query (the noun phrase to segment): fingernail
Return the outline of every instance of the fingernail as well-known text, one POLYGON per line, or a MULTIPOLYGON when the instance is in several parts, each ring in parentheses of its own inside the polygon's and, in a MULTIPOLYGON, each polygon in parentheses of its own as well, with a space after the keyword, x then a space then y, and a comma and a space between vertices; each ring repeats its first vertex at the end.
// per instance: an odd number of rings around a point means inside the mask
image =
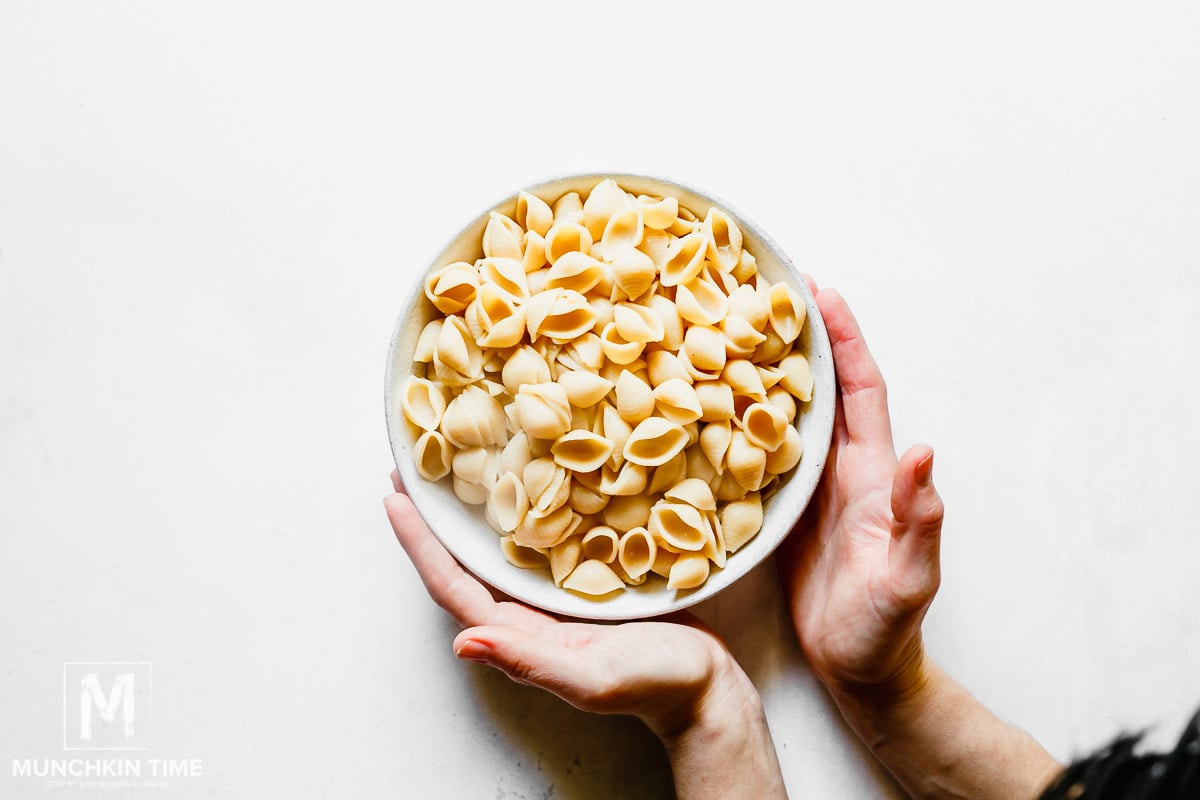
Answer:
POLYGON ((931 453, 916 466, 915 475, 917 483, 920 487, 925 488, 929 487, 931 483, 933 463, 933 453, 931 453))
POLYGON ((490 649, 486 644, 476 640, 468 639, 455 651, 455 655, 460 658, 473 661, 480 663, 487 663, 490 649))

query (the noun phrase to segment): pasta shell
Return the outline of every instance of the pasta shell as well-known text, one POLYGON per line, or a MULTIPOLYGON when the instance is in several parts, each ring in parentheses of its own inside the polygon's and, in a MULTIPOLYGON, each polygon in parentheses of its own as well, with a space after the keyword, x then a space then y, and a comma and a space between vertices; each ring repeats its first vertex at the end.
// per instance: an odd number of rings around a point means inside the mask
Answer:
POLYGON ((607 461, 613 450, 612 443, 586 430, 572 430, 559 438, 551 448, 554 460, 562 467, 579 472, 588 472, 598 469, 607 461))
POLYGON ((482 259, 479 263, 479 276, 481 284, 489 283, 518 303, 522 303, 530 297, 527 274, 522 261, 508 258, 491 257, 482 259))
POLYGON ((569 495, 568 502, 574 510, 583 515, 597 514, 604 510, 610 502, 609 497, 599 492, 598 488, 589 487, 580 480, 572 480, 569 495))
POLYGON ((591 596, 602 596, 623 589, 625 585, 618 575, 606 564, 596 560, 584 560, 575 569, 562 583, 562 587, 572 591, 591 596))
POLYGON ((749 321, 731 312, 720 324, 721 331, 724 333, 729 345, 738 350, 741 355, 746 356, 752 355, 755 348, 766 339, 766 335, 755 329, 749 321))
POLYGON ((702 227, 707 246, 707 257, 718 264, 722 272, 730 272, 737 266, 742 252, 743 238, 741 231, 728 215, 716 208, 710 208, 702 227))
POLYGON ((443 365, 454 372, 472 380, 483 377, 483 354, 467 327, 464 318, 457 316, 452 316, 447 318, 440 330, 438 340, 434 350, 434 363, 443 365))
POLYGON ((650 384, 656 388, 669 380, 678 379, 690 384, 692 380, 691 375, 684 368, 677 356, 666 350, 654 350, 646 354, 647 371, 650 384))
POLYGON ((600 491, 612 497, 637 495, 643 491, 646 485, 648 472, 646 467, 630 462, 626 462, 616 471, 606 464, 603 469, 600 491))
POLYGON ((545 360, 534 350, 528 346, 523 346, 516 350, 504 365, 501 376, 504 387, 511 395, 517 395, 522 385, 533 385, 547 383, 551 380, 549 368, 545 360))
POLYGON ((657 294, 650 297, 649 306, 662 321, 664 326, 664 334, 661 344, 664 349, 672 351, 678 351, 684 342, 684 332, 681 318, 675 303, 666 297, 657 294))
POLYGON ((523 255, 521 245, 524 232, 516 222, 504 215, 497 212, 491 212, 482 239, 482 246, 485 258, 497 258, 521 260, 523 255))
POLYGON ((779 364, 784 373, 779 385, 799 400, 806 402, 811 400, 814 385, 814 381, 809 362, 802 354, 794 353, 785 357, 779 364))
POLYGON ((479 386, 468 386, 456 397, 450 401, 443 413, 440 428, 442 434, 449 443, 457 448, 484 447, 503 443, 507 436, 506 421, 503 409, 495 399, 479 386))
POLYGON ((556 383, 542 383, 521 386, 515 399, 518 417, 522 428, 531 436, 546 439, 556 439, 564 434, 570 429, 571 419, 571 410, 565 389, 556 383))
MULTIPOLYGON (((564 223, 579 224, 584 223, 584 217, 581 198, 577 192, 570 192, 561 196, 553 205, 554 224, 564 223)), ((548 232, 542 235, 548 236, 548 232)))
POLYGON ((696 278, 703 268, 705 254, 707 245, 703 235, 696 233, 691 233, 670 243, 668 248, 666 262, 661 265, 660 280, 663 286, 676 286, 696 278))
POLYGON ((766 454, 763 449, 750 443, 744 432, 740 430, 733 430, 729 447, 726 456, 726 469, 732 473, 735 480, 742 486, 748 489, 757 489, 763 478, 765 467, 766 454))
POLYGON ((439 318, 432 320, 424 326, 418 338, 413 357, 414 363, 430 363, 433 359, 436 345, 444 320, 439 318))
POLYGON ((568 252, 578 252, 589 254, 593 241, 592 237, 584 226, 578 223, 562 222, 556 222, 545 236, 546 259, 552 266, 563 255, 568 252))
POLYGON ((720 480, 714 492, 716 499, 721 502, 725 502, 742 499, 750 490, 742 486, 736 480, 731 472, 725 471, 721 476, 720 480))
MULTIPOLYGON (((546 259, 545 240, 542 235, 534 231, 527 231, 524 236, 522 242, 523 255, 521 262, 523 270, 528 274, 540 271, 547 264, 546 259)), ((534 289, 530 288, 531 294, 534 289)))
POLYGON ((702 371, 719 371, 726 366, 726 358, 725 339, 723 335, 717 328, 696 324, 688 328, 684 338, 683 347, 686 351, 687 358, 691 365, 702 371))
POLYGON ((780 382, 784 376, 784 372, 780 369, 776 367, 765 367, 761 365, 755 365, 762 381, 764 387, 768 392, 780 382))
POLYGON ((608 266, 589 255, 573 251, 562 254, 550 268, 545 288, 551 289, 555 288, 568 289, 585 294, 607 278, 608 266))
POLYGON ((649 417, 654 408, 654 399, 652 391, 647 383, 636 376, 628 370, 623 370, 616 381, 615 388, 616 409, 622 418, 631 423, 637 423, 649 417))
POLYGON ((428 277, 425 284, 425 295, 440 312, 447 315, 461 313, 473 300, 479 283, 479 276, 475 267, 464 262, 455 262, 438 270, 428 277))
POLYGON ((701 511, 712 511, 716 509, 716 502, 711 489, 706 482, 697 478, 687 478, 674 486, 665 493, 664 498, 685 503, 701 511))
POLYGON ((552 577, 556 585, 561 586, 566 577, 576 568, 582 557, 582 536, 572 536, 551 547, 549 553, 549 559, 552 577))
POLYGON ((510 563, 518 568, 527 569, 534 569, 546 567, 548 562, 547 557, 540 551, 536 549, 522 546, 516 543, 512 536, 505 536, 500 539, 501 552, 510 563))
POLYGON ((614 285, 629 299, 639 298, 649 290, 657 274, 657 270, 651 257, 635 248, 608 247, 605 252, 606 259, 610 262, 614 285))
POLYGON ((681 590, 695 588, 700 586, 707 581, 710 571, 709 560, 702 553, 682 553, 672 565, 668 576, 667 587, 672 590, 681 590))
POLYGON ((665 334, 665 329, 662 321, 650 307, 626 302, 620 302, 614 306, 614 320, 617 330, 626 341, 646 343, 661 342, 665 334))
POLYGON ((648 226, 643 233, 643 238, 637 249, 651 260, 655 268, 655 277, 662 265, 666 263, 671 242, 676 238, 663 231, 652 230, 648 226))
POLYGON ((607 324, 603 329, 600 336, 603 350, 608 360, 617 365, 627 365, 636 360, 640 357, 645 348, 645 343, 636 341, 629 341, 623 337, 614 321, 607 324))
POLYGON ((614 306, 611 300, 605 297, 598 297, 594 295, 588 298, 588 302, 595 315, 595 320, 592 327, 592 331, 597 335, 600 335, 605 327, 614 321, 614 306))
POLYGON ((719 515, 725 541, 725 546, 728 552, 735 552, 758 533, 762 526, 764 517, 762 503, 758 493, 749 493, 743 499, 727 503, 721 510, 719 515))
POLYGON ((594 371, 598 371, 604 363, 604 354, 601 340, 597 334, 588 332, 566 344, 565 351, 580 367, 594 371))
POLYGON ((713 422, 733 419, 735 411, 734 406, 733 390, 728 384, 722 381, 703 381, 695 384, 694 389, 701 408, 701 420, 705 422, 713 422))
POLYGON ((462 502, 471 505, 481 505, 485 503, 488 497, 488 490, 482 485, 463 480, 457 476, 452 476, 452 487, 455 494, 462 502))
POLYGON ((452 472, 459 478, 470 483, 478 484, 489 490, 494 486, 498 478, 498 449, 481 447, 474 447, 461 449, 454 453, 452 460, 452 472))
POLYGON ((658 385, 653 391, 656 407, 663 418, 680 426, 687 425, 699 419, 702 414, 702 409, 695 390, 689 381, 677 378, 672 378, 658 385))
POLYGON ((645 527, 635 527, 627 531, 619 540, 617 559, 626 574, 633 578, 638 578, 649 572, 654 563, 658 549, 654 539, 645 527))
POLYGON ((523 309, 517 306, 511 296, 490 283, 484 283, 478 290, 476 299, 468 308, 466 318, 478 345, 489 348, 506 348, 517 344, 522 338, 526 329, 523 309))
POLYGON ((663 547, 658 547, 656 542, 657 549, 655 555, 651 568, 651 572, 665 578, 669 576, 670 568, 680 555, 663 547))
POLYGON ((732 437, 732 428, 728 421, 708 423, 700 433, 699 441, 701 450, 708 461, 718 474, 724 472, 724 462, 732 437))
POLYGON ((616 532, 612 528, 605 526, 597 526, 585 533, 582 540, 583 550, 583 558, 588 559, 595 559, 606 563, 610 563, 616 560, 619 546, 619 538, 616 532))
POLYGON ((532 512, 528 513, 512 534, 514 542, 524 547, 552 547, 571 535, 583 519, 568 506, 564 504, 553 510, 544 516, 535 516, 532 512))
POLYGON ((783 412, 785 417, 789 423, 794 422, 797 412, 797 407, 796 402, 792 395, 785 389, 779 386, 776 386, 769 389, 767 393, 767 401, 783 412))
POLYGON ((617 467, 624 461, 622 453, 625 443, 632 432, 632 426, 620 416, 615 407, 605 401, 597 411, 593 427, 593 432, 611 442, 614 448, 612 466, 617 467))
POLYGON ((769 322, 769 310, 766 298, 753 287, 744 283, 734 290, 728 297, 728 309, 730 317, 736 317, 745 321, 756 331, 763 332, 769 322))
POLYGON ((529 448, 527 436, 524 431, 520 431, 510 438, 501 451, 498 462, 498 467, 501 472, 511 472, 517 475, 522 475, 525 467, 533 458, 529 448))
POLYGON ((516 220, 528 231, 535 232, 543 238, 553 223, 553 212, 548 204, 539 197, 526 192, 522 192, 518 194, 516 209, 516 220))
POLYGON ((790 352, 791 345, 782 340, 773 328, 768 327, 765 331, 766 339, 756 347, 751 359, 755 364, 772 363, 780 360, 790 352))
POLYGON ((605 524, 619 531, 625 531, 640 526, 645 526, 648 522, 650 511, 654 501, 646 491, 636 494, 613 497, 602 513, 605 524))
POLYGON ((663 231, 674 222, 678 215, 678 201, 675 197, 659 198, 644 196, 639 196, 636 201, 641 210, 645 227, 658 231, 663 231))
POLYGON ((591 330, 596 320, 596 312, 582 294, 571 290, 559 289, 546 289, 530 298, 525 309, 527 329, 532 340, 544 336, 556 341, 568 341, 581 336, 591 330))
POLYGON ((685 430, 679 425, 660 417, 649 417, 638 424, 626 442, 623 451, 623 455, 626 461, 645 466, 657 466, 666 462, 682 451, 688 442, 688 436, 685 430))
POLYGON ((575 406, 581 408, 594 406, 606 397, 615 384, 590 371, 579 369, 566 371, 559 376, 557 381, 563 388, 570 403, 575 406))
POLYGON ((743 248, 738 264, 731 273, 732 277, 741 284, 746 284, 757 275, 757 266, 755 257, 748 251, 743 248))
POLYGON ((550 272, 549 267, 542 267, 528 273, 526 277, 527 284, 531 298, 545 291, 546 285, 548 281, 550 272))
POLYGON ((621 210, 631 205, 632 201, 628 194, 613 179, 605 179, 597 184, 590 192, 582 208, 583 222, 594 240, 600 240, 608 221, 621 210))
POLYGON ((676 305, 679 315, 684 319, 696 325, 717 325, 727 314, 727 298, 721 289, 713 283, 699 276, 679 283, 676 293, 676 305))
POLYGON ((424 379, 414 377, 407 380, 402 396, 402 408, 405 415, 411 423, 426 431, 432 431, 437 429, 446 406, 446 401, 439 385, 424 379))
POLYGON ((704 511, 703 517, 709 536, 705 546, 700 552, 719 568, 725 568, 727 561, 725 543, 719 517, 715 510, 704 511))
POLYGON ((689 477, 695 477, 707 482, 712 488, 720 483, 720 473, 707 458, 700 446, 688 448, 685 452, 687 468, 686 473, 689 477))
POLYGON ((452 467, 453 448, 438 431, 426 431, 416 441, 414 445, 414 460, 418 473, 427 480, 437 481, 449 474, 452 467))
POLYGON ((706 539, 704 522, 699 511, 688 504, 660 501, 651 508, 648 529, 657 539, 680 551, 698 551, 702 549, 706 539))
POLYGON ((512 472, 504 472, 497 480, 489 492, 488 507, 490 513, 500 529, 506 532, 512 532, 520 525, 529 509, 529 499, 521 479, 512 472))
POLYGON ((785 415, 781 411, 771 404, 759 402, 749 406, 743 414, 741 427, 750 443, 768 452, 773 452, 783 443, 786 431, 791 427, 785 415))
POLYGON ((675 485, 685 478, 687 473, 686 452, 680 452, 668 461, 654 468, 654 471, 647 489, 647 494, 652 495, 663 492, 675 485))
POLYGON ((542 457, 529 461, 522 473, 522 482, 532 510, 542 516, 564 504, 569 496, 569 473, 550 458, 542 457))
POLYGON ((788 284, 780 283, 772 286, 768 293, 769 320, 772 327, 785 343, 791 343, 798 337, 804 324, 807 310, 803 299, 788 284))
POLYGON ((749 361, 742 359, 729 360, 722 372, 722 380, 729 385, 735 394, 752 398, 757 401, 762 401, 766 399, 766 391, 762 383, 761 377, 754 365, 749 361))
POLYGON ((619 248, 635 248, 641 243, 643 235, 643 221, 641 209, 635 205, 628 205, 612 214, 603 230, 601 241, 602 247, 606 253, 619 248))
POLYGON ((775 451, 767 454, 765 467, 767 472, 773 475, 780 475, 787 472, 796 466, 802 457, 803 449, 802 441, 798 430, 789 424, 786 429, 783 441, 775 451))

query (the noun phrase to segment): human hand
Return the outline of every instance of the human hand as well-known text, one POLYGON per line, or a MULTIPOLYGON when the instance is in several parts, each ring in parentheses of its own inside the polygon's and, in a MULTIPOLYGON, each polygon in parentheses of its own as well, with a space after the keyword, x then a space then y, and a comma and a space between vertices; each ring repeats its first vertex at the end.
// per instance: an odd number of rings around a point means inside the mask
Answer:
POLYGON ((786 795, 758 693, 717 635, 689 614, 675 615, 672 622, 633 622, 616 625, 565 622, 512 600, 495 600, 490 590, 465 571, 435 538, 405 493, 396 472, 392 475, 397 493, 384 498, 385 509, 394 531, 433 600, 466 628, 452 642, 455 655, 499 669, 515 681, 547 690, 583 711, 607 714, 630 714, 642 719, 667 747, 679 797, 780 797, 786 795))
POLYGON ((913 446, 898 461, 894 452, 885 384, 848 306, 837 292, 812 287, 830 336, 839 388, 835 429, 826 469, 812 503, 781 549, 778 563, 800 645, 817 677, 831 688, 870 688, 908 692, 923 680, 925 667, 920 625, 940 583, 939 545, 944 506, 932 482, 933 451, 926 445, 913 446))

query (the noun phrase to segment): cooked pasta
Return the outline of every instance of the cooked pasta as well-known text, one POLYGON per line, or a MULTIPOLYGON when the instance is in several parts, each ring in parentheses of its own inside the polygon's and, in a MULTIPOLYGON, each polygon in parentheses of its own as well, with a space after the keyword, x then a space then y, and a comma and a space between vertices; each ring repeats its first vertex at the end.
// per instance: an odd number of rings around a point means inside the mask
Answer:
POLYGON ((798 423, 813 393, 813 375, 803 346, 807 304, 795 287, 764 280, 735 220, 719 208, 687 209, 674 197, 633 196, 613 180, 602 180, 588 192, 544 198, 522 191, 513 205, 488 215, 474 261, 455 261, 432 270, 423 283, 424 295, 437 313, 420 331, 412 357, 413 377, 400 389, 400 410, 413 428, 415 469, 426 481, 446 480, 463 503, 478 505, 497 534, 502 555, 517 568, 547 571, 557 586, 587 597, 605 599, 626 586, 664 580, 668 590, 694 590, 758 533, 764 521, 763 503, 804 455, 798 423))

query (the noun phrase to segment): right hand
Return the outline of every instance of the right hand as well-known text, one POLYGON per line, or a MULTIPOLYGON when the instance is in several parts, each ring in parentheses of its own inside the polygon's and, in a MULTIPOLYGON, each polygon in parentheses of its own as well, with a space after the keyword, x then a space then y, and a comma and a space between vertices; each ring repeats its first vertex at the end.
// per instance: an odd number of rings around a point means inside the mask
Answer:
POLYGON ((849 308, 837 292, 812 287, 831 339, 839 390, 833 439, 825 472, 812 503, 780 551, 780 569, 799 643, 817 677, 830 688, 887 688, 905 692, 924 679, 925 662, 919 627, 940 582, 939 545, 943 514, 942 501, 931 483, 933 452, 927 445, 913 446, 898 461, 894 450, 884 382, 849 308))

